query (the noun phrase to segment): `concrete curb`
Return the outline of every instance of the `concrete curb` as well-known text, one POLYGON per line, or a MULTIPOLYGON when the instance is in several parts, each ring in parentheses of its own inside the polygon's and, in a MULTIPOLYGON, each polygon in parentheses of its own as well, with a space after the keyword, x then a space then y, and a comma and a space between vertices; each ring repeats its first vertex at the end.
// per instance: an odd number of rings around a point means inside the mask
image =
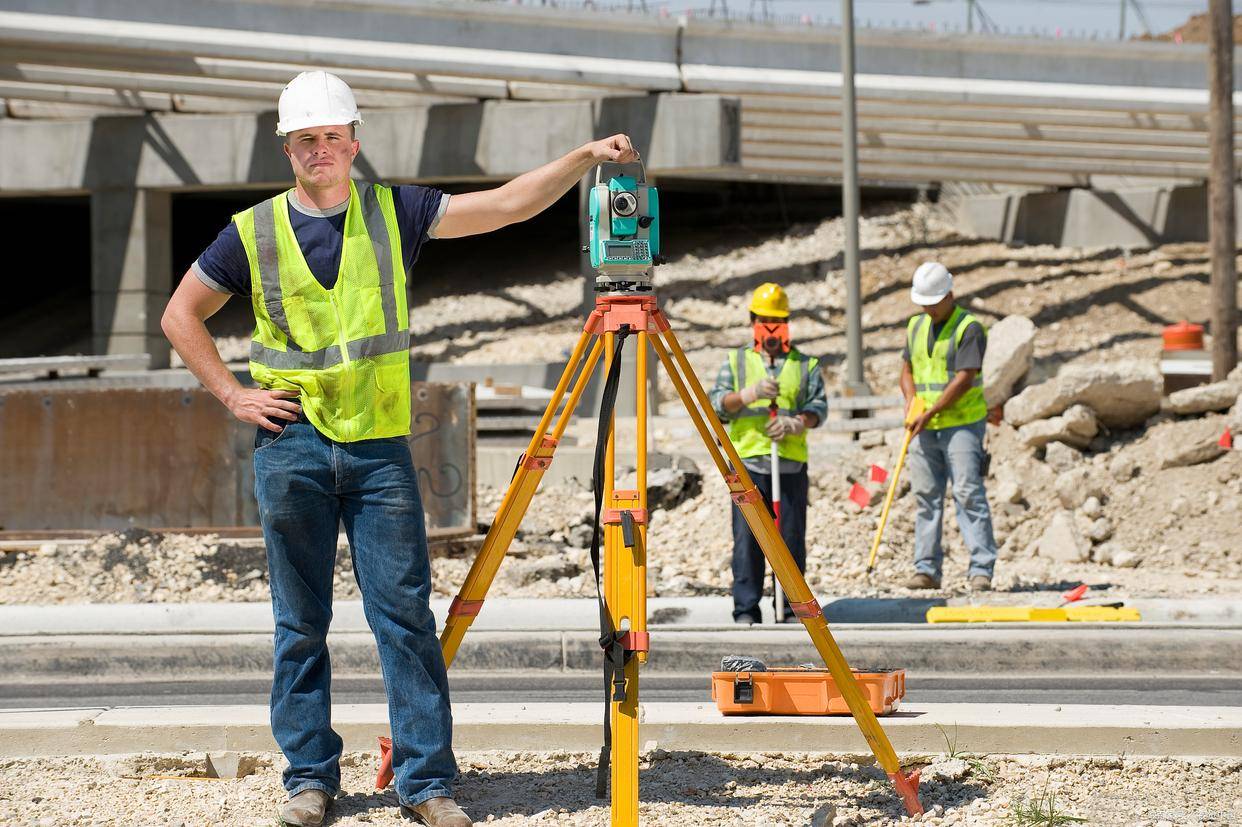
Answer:
MULTIPOLYGON (((833 634, 850 664, 858 668, 903 667, 913 675, 943 674, 1138 675, 1147 674, 1242 675, 1236 655, 1242 636, 1237 629, 1177 626, 1153 628, 1131 624, 1041 624, 987 627, 930 625, 837 628, 833 634)), ((211 634, 0 636, 0 673, 12 682, 201 678, 270 676, 272 667, 271 634, 211 634)), ((816 651, 801 625, 787 628, 757 627, 711 631, 653 627, 651 653, 645 671, 702 675, 716 670, 723 654, 758 656, 773 665, 819 662, 816 651)), ((478 631, 468 634, 452 667, 459 671, 598 671, 601 656, 595 631, 539 632, 478 631)), ((370 632, 333 632, 330 639, 334 674, 379 675, 379 666, 370 632)))
MULTIPOLYGON (((272 633, 273 623, 270 602, 220 603, 179 603, 14 605, 0 606, 0 636, 58 634, 64 635, 272 633)), ((1009 605, 1016 603, 1056 606, 1060 598, 1034 594, 991 593, 985 596, 860 598, 820 595, 820 602, 830 625, 865 625, 875 629, 881 624, 925 625, 926 610, 932 606, 1009 605)), ((598 608, 594 598, 507 598, 498 596, 487 599, 471 630, 514 631, 592 631, 598 628, 598 608)), ((1143 614, 1142 628, 1163 624, 1199 624, 1242 627, 1242 598, 1208 598, 1198 599, 1142 598, 1125 601, 1143 614)), ((708 628, 739 631, 732 623, 732 598, 722 596, 654 597, 648 599, 649 624, 677 629, 708 628)), ((365 632, 369 630, 360 601, 334 601, 332 632, 365 632)), ((432 611, 442 626, 451 601, 445 597, 431 600, 432 611)), ((771 605, 764 605, 765 617, 771 620, 771 605)), ((987 628, 986 624, 971 624, 969 628, 987 628)))
MULTIPOLYGON (((1050 705, 919 704, 882 719, 884 728, 899 753, 939 754, 947 749, 942 727, 955 735, 958 749, 976 753, 1242 757, 1242 708, 1050 705)), ((192 707, 136 707, 0 711, 0 757, 226 750, 275 751, 264 706, 192 707)), ((641 704, 643 749, 736 752, 742 744, 746 751, 869 752, 866 743, 850 717, 814 718, 784 717, 724 717, 712 705, 691 703, 641 704)), ((599 704, 461 704, 454 706, 454 742, 456 750, 552 751, 596 752, 601 738, 599 704)), ((348 750, 376 750, 376 737, 388 734, 386 706, 375 704, 334 706, 333 723, 348 750)))

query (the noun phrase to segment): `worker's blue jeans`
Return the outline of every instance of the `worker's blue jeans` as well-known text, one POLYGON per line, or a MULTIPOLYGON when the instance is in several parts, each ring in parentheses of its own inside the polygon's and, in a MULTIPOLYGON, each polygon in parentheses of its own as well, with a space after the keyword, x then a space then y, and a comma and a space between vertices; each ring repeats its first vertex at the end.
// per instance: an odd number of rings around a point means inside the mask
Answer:
MULTIPOLYGON (((733 548, 732 562, 734 607, 733 616, 735 620, 748 619, 756 623, 762 620, 760 605, 764 590, 766 557, 739 508, 734 504, 732 508, 733 548)), ((805 571, 806 559, 805 533, 809 483, 805 465, 799 472, 780 474, 781 498, 780 532, 800 571, 805 571)), ((772 475, 750 471, 750 475, 771 513, 772 510, 772 475)), ((785 617, 794 617, 786 599, 785 617)))
POLYGON ((333 581, 339 527, 343 522, 368 623, 375 637, 389 704, 396 790, 402 804, 412 804, 447 794, 457 771, 451 744, 451 717, 446 670, 429 605, 431 581, 423 511, 408 444, 404 437, 336 444, 302 418, 276 434, 259 427, 254 448, 255 488, 266 545, 275 622, 274 675, 271 697, 271 723, 274 735, 289 763, 282 780, 289 795, 316 788, 335 796, 339 792, 342 740, 331 727, 330 665, 326 639, 332 614, 333 581))
POLYGON ((970 555, 968 577, 979 575, 991 578, 997 557, 997 552, 983 477, 985 419, 975 423, 936 430, 922 430, 912 442, 908 458, 911 484, 917 507, 915 519, 915 570, 939 580, 942 574, 943 550, 941 538, 946 483, 951 480, 960 532, 970 555))

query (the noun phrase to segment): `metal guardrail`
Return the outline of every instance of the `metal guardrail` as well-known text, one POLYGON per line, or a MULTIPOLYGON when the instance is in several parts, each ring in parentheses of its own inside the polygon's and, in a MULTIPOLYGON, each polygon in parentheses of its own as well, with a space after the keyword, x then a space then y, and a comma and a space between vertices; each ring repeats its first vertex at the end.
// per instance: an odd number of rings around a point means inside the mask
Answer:
POLYGON ((91 377, 95 377, 105 370, 145 370, 149 367, 150 359, 149 354, 137 354, 133 355, 99 355, 21 358, 0 359, 0 375, 13 374, 42 376, 48 378, 56 378, 65 373, 80 374, 91 377))
MULTIPOLYGON (((50 384, 45 388, 0 389, 0 530, 41 530, 251 526, 258 524, 251 460, 255 428, 237 421, 206 391, 200 388, 135 387, 88 389, 50 384)), ((472 535, 476 527, 475 494, 474 403, 469 383, 414 383, 412 390, 412 432, 410 444, 430 533, 472 535)))

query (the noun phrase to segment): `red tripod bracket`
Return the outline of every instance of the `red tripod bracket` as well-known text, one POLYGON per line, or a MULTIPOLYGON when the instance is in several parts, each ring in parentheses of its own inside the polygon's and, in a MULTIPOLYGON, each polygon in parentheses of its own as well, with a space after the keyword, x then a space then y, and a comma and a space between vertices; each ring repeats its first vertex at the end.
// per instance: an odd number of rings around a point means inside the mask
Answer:
POLYGON ((664 314, 658 309, 655 298, 651 296, 603 296, 596 299, 596 307, 587 320, 585 329, 593 335, 618 332, 622 326, 628 326, 631 333, 646 332, 650 333, 666 331, 670 326, 664 314))
POLYGON ((790 607, 794 615, 799 618, 813 618, 822 616, 822 609, 817 600, 813 600, 802 603, 789 603, 790 607))
POLYGON ((622 524, 622 513, 627 511, 630 513, 635 524, 646 524, 648 520, 648 513, 647 509, 634 508, 603 508, 601 516, 601 523, 606 524, 622 524))
POLYGON ((621 644, 626 651, 631 651, 648 652, 650 648, 650 634, 645 631, 628 631, 621 637, 621 644))
MULTIPOLYGON (((521 467, 530 470, 546 470, 549 468, 553 458, 552 456, 532 455, 523 454, 521 461, 521 467)), ((559 441, 552 437, 545 436, 542 440, 540 448, 554 451, 559 441)))
POLYGON ((450 617, 455 616, 463 616, 474 617, 478 615, 484 602, 483 600, 464 600, 459 596, 455 596, 449 607, 448 614, 450 617))
POLYGON ((731 496, 734 502, 739 506, 751 503, 762 503, 762 496, 756 487, 751 489, 739 492, 733 492, 731 496))

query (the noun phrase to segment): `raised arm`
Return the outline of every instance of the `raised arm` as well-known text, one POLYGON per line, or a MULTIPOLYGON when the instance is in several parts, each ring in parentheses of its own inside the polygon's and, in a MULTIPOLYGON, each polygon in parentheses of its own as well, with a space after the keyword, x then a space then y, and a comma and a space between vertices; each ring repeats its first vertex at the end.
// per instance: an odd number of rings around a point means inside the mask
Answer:
POLYGON ((205 320, 215 314, 228 301, 229 295, 210 289, 192 272, 188 270, 170 300, 161 319, 161 326, 167 338, 196 378, 241 421, 260 425, 269 430, 278 432, 283 428, 271 419, 296 420, 301 407, 288 399, 297 395, 289 392, 245 388, 225 365, 205 324, 205 320))
POLYGON ((603 140, 586 144, 556 160, 522 175, 497 188, 475 192, 453 195, 435 231, 436 238, 452 238, 486 233, 511 224, 527 220, 546 209, 567 192, 593 167, 604 162, 628 163, 638 160, 639 154, 633 148, 627 135, 619 134, 603 140))

